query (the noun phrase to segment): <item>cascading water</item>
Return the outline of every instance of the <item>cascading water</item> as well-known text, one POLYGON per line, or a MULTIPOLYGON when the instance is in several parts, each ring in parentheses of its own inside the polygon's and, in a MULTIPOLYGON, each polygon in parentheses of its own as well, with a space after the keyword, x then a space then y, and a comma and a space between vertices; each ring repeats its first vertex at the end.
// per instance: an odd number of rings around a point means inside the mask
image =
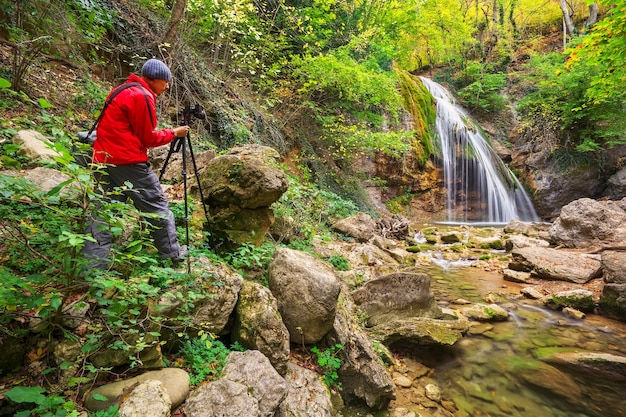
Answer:
POLYGON ((443 86, 425 77, 419 77, 437 102, 436 119, 436 129, 439 140, 446 196, 447 221, 454 223, 506 223, 512 220, 537 221, 538 217, 530 199, 520 182, 493 150, 472 120, 461 107, 457 106, 453 97, 443 86))

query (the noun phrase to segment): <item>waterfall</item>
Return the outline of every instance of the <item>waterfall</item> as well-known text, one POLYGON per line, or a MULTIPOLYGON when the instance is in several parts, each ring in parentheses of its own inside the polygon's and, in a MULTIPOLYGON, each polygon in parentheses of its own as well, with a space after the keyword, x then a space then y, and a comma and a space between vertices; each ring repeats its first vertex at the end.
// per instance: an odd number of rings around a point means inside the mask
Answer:
POLYGON ((524 188, 513 173, 496 154, 471 118, 460 106, 456 105, 453 97, 443 86, 427 78, 420 77, 423 83, 436 100, 436 130, 439 142, 439 148, 446 192, 447 222, 458 223, 474 222, 479 223, 505 223, 515 219, 525 221, 537 221, 538 217, 530 199, 524 188))

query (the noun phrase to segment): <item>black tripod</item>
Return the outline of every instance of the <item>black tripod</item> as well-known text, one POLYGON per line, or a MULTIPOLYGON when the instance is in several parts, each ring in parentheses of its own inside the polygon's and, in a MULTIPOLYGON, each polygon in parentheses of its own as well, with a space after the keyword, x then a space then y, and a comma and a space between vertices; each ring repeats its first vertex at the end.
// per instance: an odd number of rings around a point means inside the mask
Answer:
MULTIPOLYGON (((163 177, 172 154, 182 151, 182 174, 184 190, 184 218, 186 234, 186 244, 189 251, 189 213, 187 183, 187 149, 188 147, 194 171, 204 212, 207 222, 206 226, 209 233, 209 245, 214 248, 213 237, 210 228, 210 219, 204 198, 192 145, 189 131, 186 136, 178 138, 171 142, 170 148, 168 154, 160 171, 159 180, 163 177)), ((178 113, 180 126, 189 125, 193 122, 194 118, 205 119, 206 117, 203 107, 199 104, 187 106, 178 113)), ((187 269, 187 273, 190 273, 190 257, 186 256, 187 269)))

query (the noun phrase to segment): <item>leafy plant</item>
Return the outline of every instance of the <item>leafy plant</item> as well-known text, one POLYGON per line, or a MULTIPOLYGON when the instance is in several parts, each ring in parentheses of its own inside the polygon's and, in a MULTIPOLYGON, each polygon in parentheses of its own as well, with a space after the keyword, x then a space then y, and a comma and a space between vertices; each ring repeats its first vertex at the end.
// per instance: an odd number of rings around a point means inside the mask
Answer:
POLYGON ((41 417, 76 417, 81 414, 76 409, 76 404, 72 401, 68 401, 64 398, 56 394, 44 395, 46 389, 39 387, 15 387, 4 393, 5 396, 14 402, 22 404, 33 404, 36 406, 29 410, 21 411, 17 412, 13 417, 27 417, 34 415, 41 417))
POLYGON ((338 381, 339 377, 338 371, 341 367, 341 360, 337 356, 338 352, 343 349, 343 345, 338 343, 323 350, 320 350, 317 346, 313 346, 311 350, 317 357, 317 362, 323 371, 323 380, 330 389, 334 387, 341 391, 341 383, 338 381))
POLYGON ((192 385, 196 385, 208 379, 211 380, 219 378, 222 369, 229 354, 234 350, 243 350, 240 344, 233 344, 232 349, 227 348, 221 341, 216 339, 213 335, 201 332, 198 337, 186 341, 179 352, 182 361, 181 366, 189 370, 190 374, 190 381, 192 385))
POLYGON ((347 259, 344 257, 340 255, 334 255, 327 258, 328 262, 332 265, 337 269, 341 271, 346 271, 351 269, 351 267, 347 259))

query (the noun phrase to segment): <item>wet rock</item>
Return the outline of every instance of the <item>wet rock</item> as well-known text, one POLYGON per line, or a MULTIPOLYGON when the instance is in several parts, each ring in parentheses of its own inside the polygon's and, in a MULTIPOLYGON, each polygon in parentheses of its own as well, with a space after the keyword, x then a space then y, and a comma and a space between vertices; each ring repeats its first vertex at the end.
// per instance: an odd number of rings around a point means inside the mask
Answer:
POLYGON ((502 321, 507 320, 509 316, 508 312, 497 304, 476 304, 469 307, 466 307, 461 310, 461 314, 471 320, 484 321, 502 321))
POLYGON ((595 306, 592 292, 585 290, 572 290, 566 291, 558 292, 547 297, 546 300, 546 305, 555 308, 561 309, 565 307, 570 307, 585 312, 592 312, 595 306))
POLYGON ((378 340, 388 345, 400 342, 426 346, 431 345, 453 345, 467 333, 470 327, 470 323, 463 317, 456 319, 438 319, 423 317, 413 317, 408 319, 396 320, 380 324, 368 330, 368 332, 373 339, 378 340))
POLYGON ((626 321, 626 284, 620 284, 607 283, 604 286, 600 296, 599 305, 603 314, 618 320, 626 321))
POLYGON ((571 369, 577 372, 583 372, 592 374, 616 381, 626 381, 626 356, 613 355, 608 353, 588 352, 558 352, 542 360, 546 362, 571 369))
POLYGON ((574 319, 581 320, 585 318, 585 313, 574 308, 570 307, 566 307, 561 311, 569 317, 574 319))
POLYGON ((597 256, 583 254, 548 248, 528 247, 512 250, 512 262, 508 264, 510 269, 530 272, 532 276, 544 279, 567 281, 582 284, 600 276, 601 274, 601 264, 597 256))
POLYGON ((531 299, 539 300, 544 298, 544 294, 537 290, 531 287, 526 287, 522 289, 521 288, 520 293, 523 295, 531 299))

